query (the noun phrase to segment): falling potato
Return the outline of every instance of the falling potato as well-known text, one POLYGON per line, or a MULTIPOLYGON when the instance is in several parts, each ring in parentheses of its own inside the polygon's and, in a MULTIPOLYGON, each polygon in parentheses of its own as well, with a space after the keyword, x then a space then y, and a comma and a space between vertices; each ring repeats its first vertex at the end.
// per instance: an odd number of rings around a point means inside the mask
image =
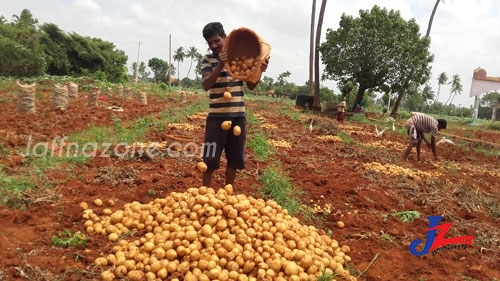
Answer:
POLYGON ((207 167, 206 163, 202 162, 198 162, 197 165, 197 169, 201 172, 205 172, 207 171, 207 167))
POLYGON ((225 100, 229 100, 233 97, 232 96, 231 92, 227 91, 225 92, 224 93, 223 97, 225 100))
POLYGON ((240 126, 237 125, 233 127, 233 133, 235 136, 239 136, 241 134, 241 130, 240 126))
POLYGON ((226 131, 230 129, 232 124, 232 121, 223 121, 221 124, 221 128, 226 131))

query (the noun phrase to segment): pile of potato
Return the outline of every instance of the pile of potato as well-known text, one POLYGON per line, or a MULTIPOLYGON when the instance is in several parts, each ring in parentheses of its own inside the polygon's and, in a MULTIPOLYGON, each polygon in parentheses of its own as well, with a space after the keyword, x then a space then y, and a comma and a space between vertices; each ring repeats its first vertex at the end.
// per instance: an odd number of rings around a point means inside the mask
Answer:
POLYGON ((145 204, 134 202, 125 204, 122 209, 112 212, 106 209, 100 217, 89 208, 84 209, 83 217, 87 219, 85 226, 89 234, 107 235, 108 239, 116 244, 109 253, 95 259, 95 264, 107 269, 102 272, 100 280, 113 280, 125 278, 129 280, 200 280, 242 281, 249 280, 315 280, 325 272, 350 280, 357 280, 342 266, 351 260, 348 246, 339 246, 337 242, 313 226, 302 225, 297 218, 291 216, 273 200, 256 199, 242 194, 234 195, 232 185, 216 190, 207 187, 191 188, 182 193, 173 192, 165 198, 159 198, 145 204))
POLYGON ((338 136, 330 135, 320 135, 316 137, 326 142, 335 143, 333 142, 338 142, 343 143, 343 139, 338 136))
POLYGON ((430 172, 418 170, 414 170, 396 165, 390 164, 382 164, 378 162, 368 162, 366 163, 361 163, 363 170, 370 170, 389 175, 394 176, 392 175, 399 176, 405 176, 410 179, 419 180, 429 178, 436 178, 442 175, 438 172, 430 172))
POLYGON ((267 140, 270 145, 276 147, 286 148, 290 149, 292 146, 293 145, 289 142, 284 140, 267 139, 269 140, 267 140))
POLYGON ((235 77, 244 77, 249 75, 255 71, 258 66, 259 62, 260 61, 256 58, 248 58, 244 56, 241 57, 237 57, 231 60, 230 63, 230 70, 235 77))

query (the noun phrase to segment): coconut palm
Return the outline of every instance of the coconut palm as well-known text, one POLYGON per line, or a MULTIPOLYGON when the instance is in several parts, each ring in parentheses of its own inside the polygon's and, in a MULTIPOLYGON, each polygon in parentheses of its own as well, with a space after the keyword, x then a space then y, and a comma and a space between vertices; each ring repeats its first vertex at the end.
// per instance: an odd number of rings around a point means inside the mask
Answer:
POLYGON ((186 77, 189 77, 190 72, 192 67, 193 61, 197 59, 197 58, 201 56, 201 54, 199 54, 197 48, 196 48, 192 46, 192 47, 189 48, 189 50, 185 52, 185 56, 186 58, 190 58, 190 64, 186 77))
POLYGON ((439 95, 441 86, 446 84, 446 83, 448 80, 448 78, 445 72, 442 72, 438 77, 438 90, 436 96, 434 100, 434 104, 435 103, 439 100, 439 95))
POLYGON ((310 34, 310 46, 309 67, 309 79, 308 83, 309 89, 309 94, 313 94, 314 92, 314 84, 313 86, 314 79, 313 75, 314 75, 314 35, 315 20, 316 0, 313 0, 312 3, 311 19, 310 34))
POLYGON ((422 90, 422 95, 424 98, 426 103, 430 100, 432 101, 434 98, 434 93, 431 86, 427 84, 426 84, 422 90))
MULTIPOLYGON (((436 0, 434 7, 432 11, 431 16, 429 20, 428 26, 426 34, 426 37, 429 37, 432 26, 435 13, 439 4, 442 0, 436 0)), ((444 4, 444 1, 443 2, 444 4)))
POLYGON ((181 46, 174 52, 174 56, 173 57, 174 61, 177 61, 178 65, 177 70, 178 68, 178 81, 180 81, 180 76, 179 78, 180 73, 179 68, 180 70, 180 65, 179 67, 180 62, 183 62, 186 55, 184 52, 184 48, 181 46))
POLYGON ((452 80, 448 84, 452 85, 451 86, 450 92, 450 96, 445 104, 445 105, 449 103, 450 104, 452 103, 457 94, 461 94, 462 88, 461 78, 456 74, 454 76, 453 74, 452 80))
POLYGON ((312 108, 313 106, 313 110, 316 110, 321 111, 320 96, 319 73, 319 51, 320 41, 322 26, 327 0, 322 0, 316 31, 315 46, 315 61, 314 65, 315 73, 315 87, 313 103, 312 108))

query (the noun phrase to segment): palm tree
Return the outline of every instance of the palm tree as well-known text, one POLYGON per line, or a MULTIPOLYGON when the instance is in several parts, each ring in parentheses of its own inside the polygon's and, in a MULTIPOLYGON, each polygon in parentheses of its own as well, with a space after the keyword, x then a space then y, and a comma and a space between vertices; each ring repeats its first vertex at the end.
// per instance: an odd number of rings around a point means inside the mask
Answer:
POLYGON ((318 19, 318 23, 316 31, 315 46, 315 92, 312 106, 314 111, 315 110, 321 111, 320 96, 319 73, 319 49, 320 41, 322 26, 326 4, 327 0, 322 0, 322 4, 320 9, 320 13, 318 19))
POLYGON ((426 34, 426 37, 429 37, 432 26, 433 21, 435 13, 439 4, 442 0, 436 0, 434 7, 432 11, 431 16, 429 20, 428 26, 426 34))
POLYGON ((316 0, 313 0, 312 3, 311 19, 310 36, 310 47, 309 68, 309 79, 308 83, 309 89, 309 94, 313 94, 314 92, 314 84, 313 86, 314 79, 313 74, 314 76, 314 67, 313 69, 314 61, 314 37, 315 17, 315 12, 316 0))
POLYGON ((196 61, 195 74, 195 80, 198 80, 201 75, 202 75, 201 70, 203 56, 200 54, 199 53, 195 59, 196 61))
POLYGON ((424 97, 426 104, 428 100, 433 100, 434 98, 434 93, 431 86, 427 84, 426 84, 422 90, 422 96, 424 97))
POLYGON ((188 51, 185 52, 185 56, 186 58, 190 58, 190 64, 189 69, 187 73, 186 77, 189 77, 190 72, 192 67, 193 61, 198 58, 202 54, 199 54, 196 48, 192 46, 193 47, 190 47, 188 51))
POLYGON ((448 102, 448 100, 450 105, 457 94, 461 94, 462 89, 461 78, 456 74, 452 76, 452 81, 447 84, 449 84, 451 85, 450 94, 450 96, 445 104, 445 106, 448 102))
MULTIPOLYGON (((178 70, 180 69, 179 64, 184 61, 184 59, 186 56, 185 52, 184 54, 184 49, 183 47, 179 47, 174 53, 173 59, 178 62, 178 66, 177 68, 178 70)), ((180 71, 179 71, 178 72, 178 79, 180 82, 179 74, 180 76, 180 71)))
POLYGON ((445 72, 442 72, 438 77, 438 90, 436 96, 434 100, 434 104, 435 103, 438 101, 439 97, 440 89, 442 85, 445 85, 448 80, 448 78, 445 72))

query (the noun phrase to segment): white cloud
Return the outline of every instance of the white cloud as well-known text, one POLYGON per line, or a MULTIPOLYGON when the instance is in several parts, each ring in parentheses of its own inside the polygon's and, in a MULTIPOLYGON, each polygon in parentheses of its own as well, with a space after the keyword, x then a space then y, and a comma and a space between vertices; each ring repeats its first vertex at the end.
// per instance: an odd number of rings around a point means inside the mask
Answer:
POLYGON ((99 14, 100 14, 101 9, 99 5, 93 1, 91 0, 75 0, 74 5, 76 7, 83 10, 84 12, 88 11, 92 13, 99 14))
MULTIPOLYGON (((265 75, 275 79, 281 73, 287 71, 291 72, 290 81, 302 86, 308 78, 310 20, 312 3, 304 0, 257 0, 253 1, 241 0, 198 1, 192 0, 102 0, 98 1, 86 0, 56 0, 50 1, 16 0, 2 6, 2 14, 9 20, 13 14, 19 15, 22 9, 29 9, 41 23, 47 22, 56 24, 65 32, 75 32, 83 36, 97 37, 114 43, 118 49, 124 50, 129 58, 129 65, 136 61, 140 41, 140 60, 147 62, 152 56, 168 60, 169 35, 172 39, 172 51, 181 46, 185 48, 196 47, 200 53, 205 53, 207 47, 200 31, 206 23, 213 21, 221 21, 228 32, 243 25, 252 28, 272 45, 270 65, 265 75)), ((437 89, 437 76, 443 71, 450 77, 457 73, 462 79, 463 93, 455 99, 455 104, 472 105, 474 100, 469 97, 471 79, 473 70, 479 66, 483 67, 490 76, 500 76, 500 54, 497 50, 500 45, 500 9, 495 0, 445 0, 440 3, 435 16, 431 34, 431 52, 436 56, 432 66, 433 76, 430 83, 436 93, 437 89)), ((327 28, 337 29, 340 18, 343 13, 357 17, 360 9, 369 10, 375 5, 389 9, 399 10, 403 18, 407 20, 414 18, 421 28, 421 33, 425 34, 430 15, 436 0, 409 0, 405 1, 383 0, 329 0, 326 7, 322 35, 322 42, 327 28)), ((446 101, 450 86, 443 86, 441 90, 442 101, 446 101)), ((189 66, 187 59, 180 67, 181 76, 186 74, 189 66)), ((335 82, 328 81, 324 84, 338 92, 335 82)), ((317 1, 317 16, 322 1, 317 1)))

